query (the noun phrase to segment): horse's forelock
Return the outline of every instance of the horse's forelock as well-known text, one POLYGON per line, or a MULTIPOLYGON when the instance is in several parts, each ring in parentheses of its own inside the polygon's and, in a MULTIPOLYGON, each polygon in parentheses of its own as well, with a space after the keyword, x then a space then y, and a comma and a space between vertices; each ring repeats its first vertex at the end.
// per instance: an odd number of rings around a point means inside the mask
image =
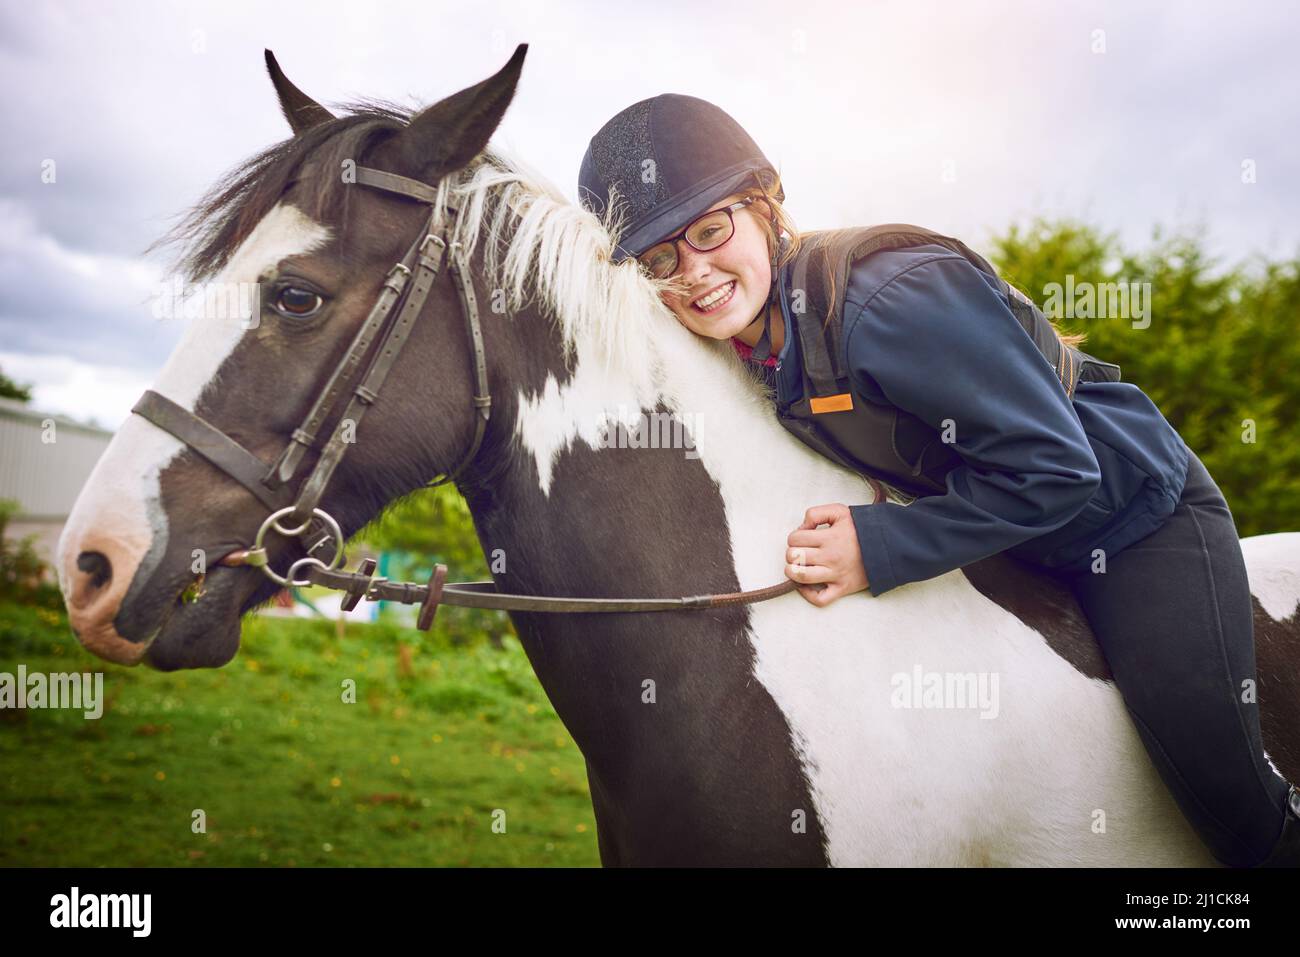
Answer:
POLYGON ((350 112, 276 144, 247 159, 221 177, 183 217, 181 221, 148 249, 177 248, 177 264, 187 281, 200 282, 217 274, 296 181, 312 171, 317 188, 303 192, 303 213, 322 225, 339 222, 345 213, 348 194, 341 170, 346 159, 357 163, 379 143, 403 129, 410 120, 411 112, 398 106, 377 101, 364 101, 351 105, 350 112))

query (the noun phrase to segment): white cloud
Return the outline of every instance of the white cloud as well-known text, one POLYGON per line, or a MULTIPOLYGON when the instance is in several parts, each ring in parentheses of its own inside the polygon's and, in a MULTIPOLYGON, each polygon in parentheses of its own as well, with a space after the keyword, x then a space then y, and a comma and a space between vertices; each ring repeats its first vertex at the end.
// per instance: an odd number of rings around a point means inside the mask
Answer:
POLYGON ((32 407, 40 411, 61 414, 73 419, 115 430, 128 417, 131 408, 151 382, 153 376, 136 370, 91 363, 56 355, 36 356, 0 351, 0 366, 10 378, 20 383, 34 385, 32 407))
POLYGON ((41 230, 29 204, 0 196, 0 330, 5 348, 30 354, 60 355, 91 361, 152 366, 167 354, 162 347, 180 337, 180 324, 164 325, 153 318, 152 304, 162 284, 162 269, 141 258, 85 251, 74 247, 41 230))

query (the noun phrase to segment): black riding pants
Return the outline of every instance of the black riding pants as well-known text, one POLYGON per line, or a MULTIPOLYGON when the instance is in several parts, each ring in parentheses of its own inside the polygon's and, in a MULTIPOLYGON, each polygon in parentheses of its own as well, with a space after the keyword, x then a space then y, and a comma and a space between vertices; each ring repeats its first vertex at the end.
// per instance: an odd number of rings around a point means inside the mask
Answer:
POLYGON ((1282 831, 1288 783, 1271 767, 1263 751, 1257 702, 1245 690, 1255 686, 1256 669, 1251 595, 1237 530, 1225 498, 1198 457, 1191 454, 1186 487, 1174 512, 1156 531, 1107 558, 1106 572, 1058 573, 1076 595, 1094 631, 1143 744, 1185 815, 1217 858, 1228 866, 1253 866, 1266 857, 1282 831))

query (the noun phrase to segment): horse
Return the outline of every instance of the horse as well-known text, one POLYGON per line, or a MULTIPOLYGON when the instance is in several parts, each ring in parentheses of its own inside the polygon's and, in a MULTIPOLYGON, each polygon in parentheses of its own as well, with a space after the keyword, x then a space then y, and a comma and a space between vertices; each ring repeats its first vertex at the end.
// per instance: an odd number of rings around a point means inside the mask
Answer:
MULTIPOLYGON (((191 212, 183 227, 190 280, 263 289, 254 320, 205 316, 189 324, 153 389, 228 434, 268 464, 284 446, 375 301, 388 271, 423 226, 429 208, 350 183, 346 170, 360 162, 429 185, 438 219, 460 244, 484 316, 483 335, 493 402, 482 444, 457 479, 485 553, 506 557, 494 580, 501 589, 531 595, 615 597, 738 592, 782 580, 785 538, 813 504, 875 502, 871 481, 809 450, 777 424, 766 388, 727 344, 694 336, 665 307, 658 283, 631 265, 610 262, 621 223, 577 207, 545 179, 489 142, 515 92, 525 46, 495 75, 417 112, 369 102, 336 116, 290 83, 267 50, 268 67, 293 135, 233 169, 191 212), (609 425, 654 417, 689 426, 679 443, 609 442, 609 425)), ((755 604, 643 614, 510 613, 534 672, 585 759, 603 865, 954 866, 1213 866, 1215 861, 1183 817, 1147 756, 1088 624, 1072 595, 1045 571, 1002 554, 874 598, 863 591, 818 608, 793 592, 755 604)), ((201 600, 192 599, 193 555, 223 556, 248 547, 268 511, 243 487, 154 423, 132 415, 117 432, 82 490, 60 541, 57 563, 71 626, 83 646, 108 661, 165 670, 223 666, 238 653, 241 618, 277 590, 257 569, 209 563, 201 600)), ((452 283, 439 280, 320 503, 348 535, 460 459, 475 430, 471 344, 452 283)), ((1244 539, 1255 611, 1263 737, 1271 759, 1293 781, 1300 776, 1300 533, 1244 539)), ((267 554, 281 568, 303 553, 299 543, 276 537, 267 554)), ((894 487, 874 507, 907 507, 894 487)))

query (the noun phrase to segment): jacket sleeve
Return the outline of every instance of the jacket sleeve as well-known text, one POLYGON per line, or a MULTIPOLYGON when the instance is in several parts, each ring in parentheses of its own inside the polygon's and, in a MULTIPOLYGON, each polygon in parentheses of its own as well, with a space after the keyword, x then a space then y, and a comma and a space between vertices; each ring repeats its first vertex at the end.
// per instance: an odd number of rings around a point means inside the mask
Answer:
POLYGON ((850 507, 871 592, 876 597, 897 586, 938 576, 1064 526, 1083 509, 1101 482, 1100 468, 1078 417, 1055 374, 988 278, 963 258, 950 254, 919 257, 873 292, 844 329, 849 375, 860 395, 881 397, 941 431, 952 421, 954 449, 964 461, 946 476, 947 494, 920 497, 907 507, 888 503, 850 507))

